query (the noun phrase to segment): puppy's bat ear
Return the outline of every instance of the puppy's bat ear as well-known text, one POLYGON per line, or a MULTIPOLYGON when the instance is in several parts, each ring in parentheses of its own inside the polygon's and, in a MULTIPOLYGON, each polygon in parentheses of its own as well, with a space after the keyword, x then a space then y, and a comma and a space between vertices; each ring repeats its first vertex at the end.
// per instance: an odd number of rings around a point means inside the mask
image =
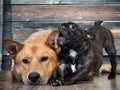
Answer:
POLYGON ((57 43, 57 39, 59 35, 59 31, 57 30, 53 30, 48 37, 48 38, 46 42, 48 46, 49 45, 58 55, 60 53, 61 49, 58 45, 57 43))
POLYGON ((17 53, 22 49, 24 45, 16 41, 8 39, 5 39, 4 42, 4 46, 5 48, 8 52, 11 57, 11 58, 15 59, 17 53))

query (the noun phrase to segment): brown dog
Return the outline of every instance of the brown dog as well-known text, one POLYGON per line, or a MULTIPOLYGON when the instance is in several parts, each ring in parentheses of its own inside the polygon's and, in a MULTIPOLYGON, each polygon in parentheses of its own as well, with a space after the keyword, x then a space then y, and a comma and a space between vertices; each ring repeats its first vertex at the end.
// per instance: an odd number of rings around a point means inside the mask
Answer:
POLYGON ((40 31, 33 34, 26 40, 22 43, 17 42, 17 41, 6 39, 4 41, 4 45, 10 56, 14 61, 13 74, 13 75, 17 80, 21 80, 25 83, 23 84, 38 84, 42 85, 47 83, 53 72, 57 66, 58 66, 59 62, 57 58, 57 54, 59 54, 60 48, 57 46, 56 41, 59 34, 58 30, 42 30, 44 31, 40 31))

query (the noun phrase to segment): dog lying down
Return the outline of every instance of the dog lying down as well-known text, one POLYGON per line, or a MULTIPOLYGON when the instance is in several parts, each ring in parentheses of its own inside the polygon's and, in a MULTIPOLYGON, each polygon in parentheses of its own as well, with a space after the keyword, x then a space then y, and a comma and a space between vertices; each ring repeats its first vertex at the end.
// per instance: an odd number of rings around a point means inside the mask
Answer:
POLYGON ((59 31, 57 30, 46 30, 42 31, 39 31, 35 33, 34 33, 26 40, 22 43, 13 40, 5 39, 4 41, 4 45, 10 56, 14 61, 13 71, 12 72, 14 77, 18 80, 22 80, 24 83, 25 84, 35 85, 37 84, 42 85, 47 83, 53 72, 59 64, 59 59, 58 61, 57 55, 59 54, 60 50, 60 49, 57 45, 56 41, 59 34, 59 31))
POLYGON ((116 75, 116 64, 117 66, 116 59, 116 50, 115 48, 113 36, 111 32, 106 28, 102 26, 101 25, 102 21, 99 21, 95 22, 95 25, 86 31, 80 28, 77 24, 70 22, 66 23, 62 23, 60 27, 59 28, 60 35, 58 38, 58 44, 61 48, 61 51, 59 55, 60 63, 60 64, 57 68, 53 74, 50 84, 54 86, 59 85, 66 85, 78 83, 79 81, 92 80, 93 80, 93 77, 99 74, 99 70, 102 64, 103 58, 102 53, 102 49, 105 48, 106 52, 107 52, 110 59, 111 65, 111 69, 108 79, 115 79, 116 75))

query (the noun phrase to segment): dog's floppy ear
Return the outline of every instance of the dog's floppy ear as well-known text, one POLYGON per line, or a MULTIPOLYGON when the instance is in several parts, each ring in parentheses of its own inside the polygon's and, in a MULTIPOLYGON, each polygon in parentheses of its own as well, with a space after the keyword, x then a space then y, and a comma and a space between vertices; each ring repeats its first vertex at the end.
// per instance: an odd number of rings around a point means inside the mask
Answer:
POLYGON ((53 30, 48 37, 47 41, 45 42, 53 49, 54 49, 57 54, 59 54, 61 50, 57 43, 57 39, 59 35, 59 31, 57 30, 53 30))
POLYGON ((8 39, 5 39, 4 42, 4 46, 5 48, 13 59, 15 59, 17 53, 22 49, 24 45, 16 41, 8 39))

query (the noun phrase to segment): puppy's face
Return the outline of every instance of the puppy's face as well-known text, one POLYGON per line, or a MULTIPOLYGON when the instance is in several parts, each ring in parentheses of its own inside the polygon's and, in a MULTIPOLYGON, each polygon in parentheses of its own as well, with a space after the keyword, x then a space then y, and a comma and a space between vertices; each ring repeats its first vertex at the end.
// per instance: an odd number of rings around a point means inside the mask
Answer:
POLYGON ((67 43, 69 45, 73 43, 74 43, 74 46, 76 42, 78 46, 78 41, 80 45, 81 44, 86 40, 88 39, 87 34, 84 30, 79 27, 76 23, 69 22, 67 23, 63 23, 59 26, 58 30, 59 28, 60 35, 58 39, 58 46, 60 43, 60 46, 66 44, 67 43))
POLYGON ((23 44, 16 41, 6 39, 4 44, 6 49, 7 50, 14 61, 13 74, 18 80, 22 80, 25 84, 46 84, 51 76, 56 67, 57 67, 59 63, 57 59, 57 57, 54 46, 53 44, 55 40, 58 35, 58 31, 57 33, 53 31, 52 34, 49 35, 47 39, 44 43, 40 44, 40 41, 39 43, 35 43, 34 39, 33 42, 34 43, 25 43, 23 44))
POLYGON ((59 28, 60 34, 62 36, 65 38, 67 38, 71 36, 74 36, 75 35, 78 28, 77 24, 70 22, 66 23, 62 23, 59 28))

